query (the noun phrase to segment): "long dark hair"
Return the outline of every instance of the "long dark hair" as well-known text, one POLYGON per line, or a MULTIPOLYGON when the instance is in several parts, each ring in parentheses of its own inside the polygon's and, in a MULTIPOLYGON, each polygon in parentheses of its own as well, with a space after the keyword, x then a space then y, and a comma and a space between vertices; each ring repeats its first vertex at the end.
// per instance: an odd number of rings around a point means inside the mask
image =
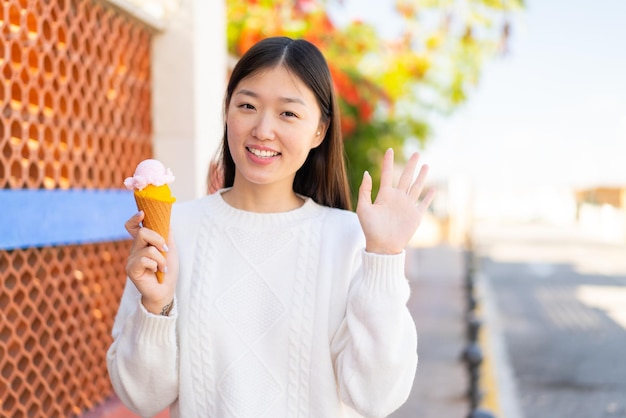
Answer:
MULTIPOLYGON (((233 93, 240 81, 261 71, 281 65, 297 77, 314 93, 321 111, 322 122, 328 126, 324 139, 319 146, 311 150, 304 164, 297 172, 294 179, 293 188, 296 193, 313 198, 318 204, 343 209, 351 209, 350 194, 346 170, 338 106, 329 69, 324 57, 317 47, 302 38, 296 40, 286 37, 271 37, 260 41, 250 48, 235 65, 226 90, 224 106, 227 110, 233 93)), ((235 175, 235 164, 229 151, 226 122, 225 122, 221 154, 221 164, 224 176, 224 187, 232 187, 235 175)))

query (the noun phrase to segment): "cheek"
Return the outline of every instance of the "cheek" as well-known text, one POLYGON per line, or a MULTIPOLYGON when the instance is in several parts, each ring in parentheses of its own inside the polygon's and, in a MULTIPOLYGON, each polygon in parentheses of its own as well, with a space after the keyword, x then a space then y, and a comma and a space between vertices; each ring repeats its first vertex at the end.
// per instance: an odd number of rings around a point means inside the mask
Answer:
POLYGON ((229 144, 232 140, 236 140, 242 133, 243 127, 241 121, 237 120, 237 118, 233 117, 227 117, 226 119, 227 129, 227 133, 229 144))
POLYGON ((237 160, 238 158, 236 155, 240 147, 241 139, 241 134, 237 128, 237 124, 232 122, 232 119, 228 119, 227 122, 226 132, 227 138, 226 136, 229 151, 233 160, 237 160))

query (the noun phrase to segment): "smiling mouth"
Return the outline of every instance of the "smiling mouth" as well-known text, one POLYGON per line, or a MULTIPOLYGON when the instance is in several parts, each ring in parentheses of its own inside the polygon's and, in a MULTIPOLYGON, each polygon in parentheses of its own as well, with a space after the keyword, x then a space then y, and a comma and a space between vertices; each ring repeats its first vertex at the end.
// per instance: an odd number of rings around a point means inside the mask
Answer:
POLYGON ((246 146, 247 151, 259 158, 271 158, 280 155, 280 153, 279 152, 264 150, 260 150, 247 147, 246 146))

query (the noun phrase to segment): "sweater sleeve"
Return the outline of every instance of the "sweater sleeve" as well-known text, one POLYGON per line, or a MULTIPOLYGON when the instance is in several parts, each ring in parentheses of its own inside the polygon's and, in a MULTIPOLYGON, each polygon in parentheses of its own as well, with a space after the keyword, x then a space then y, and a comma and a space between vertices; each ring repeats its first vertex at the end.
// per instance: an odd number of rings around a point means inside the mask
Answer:
POLYGON ((175 298, 173 309, 168 317, 155 315, 148 312, 142 304, 140 295, 131 281, 127 280, 126 286, 115 321, 112 332, 113 342, 107 353, 107 365, 110 378, 115 392, 126 406, 135 413, 142 416, 153 416, 174 402, 178 395, 178 351, 176 335, 177 303, 175 298))
POLYGON ((410 289, 404 273, 405 252, 398 255, 383 255, 373 254, 362 251, 362 262, 353 280, 349 291, 345 317, 331 342, 331 346, 336 376, 342 401, 366 417, 383 417, 389 415, 407 400, 414 380, 417 364, 417 338, 415 325, 406 305, 409 297, 410 289))

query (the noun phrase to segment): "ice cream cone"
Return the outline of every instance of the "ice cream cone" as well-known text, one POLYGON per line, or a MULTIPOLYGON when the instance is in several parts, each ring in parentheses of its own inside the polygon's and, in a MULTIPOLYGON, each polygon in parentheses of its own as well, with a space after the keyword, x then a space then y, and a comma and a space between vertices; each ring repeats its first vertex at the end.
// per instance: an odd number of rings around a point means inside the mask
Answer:
MULTIPOLYGON (((168 185, 155 186, 150 185, 139 191, 133 192, 138 209, 144 212, 143 226, 155 231, 167 241, 169 233, 171 210, 172 206, 176 199, 171 197, 171 193, 168 185)), ((158 282, 162 284, 163 278, 163 272, 157 270, 156 274, 158 282)))
MULTIPOLYGON (((175 178, 169 169, 167 169, 159 160, 149 159, 141 162, 137 167, 133 176, 125 179, 124 184, 127 189, 134 190, 134 196, 138 209, 144 212, 143 226, 155 231, 164 238, 167 243, 169 233, 171 209, 176 199, 172 196, 171 191, 168 184, 174 181, 175 178)), ((156 276, 159 283, 163 282, 163 272, 157 271, 156 276)))

